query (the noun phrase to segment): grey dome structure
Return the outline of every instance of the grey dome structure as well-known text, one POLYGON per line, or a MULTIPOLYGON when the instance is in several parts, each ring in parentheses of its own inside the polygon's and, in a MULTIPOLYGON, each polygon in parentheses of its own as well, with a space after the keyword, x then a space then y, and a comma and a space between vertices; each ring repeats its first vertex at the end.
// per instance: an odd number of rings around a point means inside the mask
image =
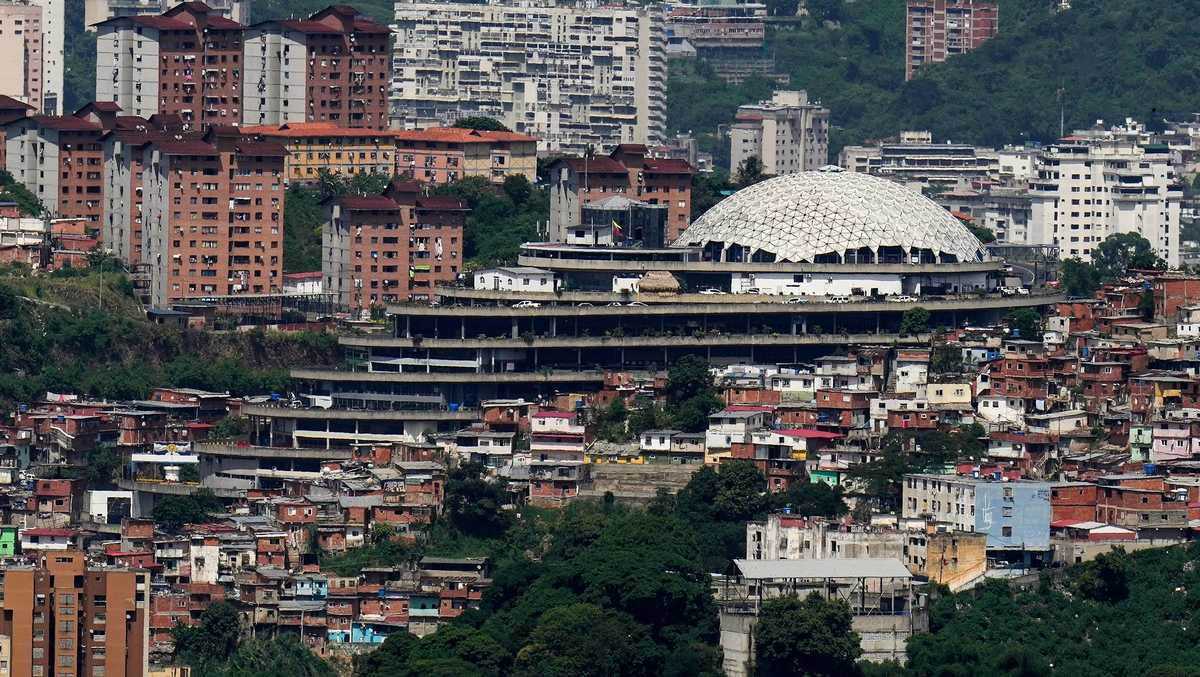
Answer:
POLYGON ((829 168, 776 177, 746 188, 723 200, 690 225, 671 246, 703 248, 705 260, 848 264, 893 263, 960 263, 986 260, 986 253, 978 239, 955 217, 920 192, 879 177, 829 168))

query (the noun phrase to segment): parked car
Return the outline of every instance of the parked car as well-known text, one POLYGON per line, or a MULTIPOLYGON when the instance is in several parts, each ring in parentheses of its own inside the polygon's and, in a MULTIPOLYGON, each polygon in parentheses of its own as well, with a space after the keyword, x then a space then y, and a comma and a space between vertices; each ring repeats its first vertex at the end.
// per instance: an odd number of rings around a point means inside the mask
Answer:
POLYGON ((594 307, 592 306, 594 305, 589 302, 582 302, 576 304, 576 307, 594 307))
POLYGON ((706 288, 701 290, 697 293, 704 295, 724 295, 727 293, 719 289, 713 288, 706 288))
POLYGON ((622 307, 623 305, 622 303, 618 302, 611 302, 607 304, 606 303, 606 307, 622 307))
POLYGON ((542 304, 532 301, 527 300, 516 303, 511 307, 521 309, 528 308, 539 308, 542 304))
POLYGON ((899 303, 911 303, 919 301, 917 298, 907 295, 894 295, 888 297, 887 300, 888 302, 899 303))
POLYGON ((828 296, 824 299, 826 303, 840 303, 838 304, 850 303, 851 301, 850 297, 838 295, 836 296, 828 296))
POLYGON ((744 290, 744 294, 761 295, 766 293, 762 289, 755 287, 751 287, 744 290))
POLYGON ((793 297, 784 302, 787 304, 806 304, 809 302, 808 299, 800 297, 793 297))
POLYGON ((627 306, 646 307, 647 305, 646 303, 640 302, 635 301, 635 302, 628 303, 627 306))

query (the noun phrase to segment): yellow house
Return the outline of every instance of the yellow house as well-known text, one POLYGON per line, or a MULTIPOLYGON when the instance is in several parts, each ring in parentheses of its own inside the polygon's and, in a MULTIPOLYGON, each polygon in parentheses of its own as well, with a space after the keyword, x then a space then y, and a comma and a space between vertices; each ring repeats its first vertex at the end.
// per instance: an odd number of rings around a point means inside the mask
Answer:
POLYGON ((323 169, 334 175, 352 175, 358 173, 378 173, 391 177, 395 172, 395 132, 365 129, 342 128, 326 121, 243 127, 242 132, 281 143, 286 149, 285 172, 288 182, 315 182, 323 169))
POLYGON ((510 132, 487 131, 458 128, 431 128, 422 130, 396 132, 396 172, 425 183, 442 184, 469 177, 483 177, 494 183, 502 183, 507 176, 517 174, 525 176, 531 183, 536 181, 537 161, 537 139, 531 136, 510 132))

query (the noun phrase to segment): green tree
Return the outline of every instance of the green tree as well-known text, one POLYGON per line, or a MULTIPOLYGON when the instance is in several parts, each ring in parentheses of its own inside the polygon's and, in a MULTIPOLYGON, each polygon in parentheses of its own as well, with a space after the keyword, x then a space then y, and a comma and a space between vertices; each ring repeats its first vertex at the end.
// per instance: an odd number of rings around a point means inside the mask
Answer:
POLYGON ((243 439, 250 433, 250 422, 248 418, 243 416, 228 416, 216 422, 210 430, 209 437, 215 440, 243 439))
POLYGON ((285 197, 284 210, 283 257, 283 268, 285 272, 305 272, 321 270, 321 229, 325 221, 325 211, 318 191, 296 182, 289 185, 285 197))
POLYGON ((843 498, 843 491, 841 487, 832 487, 823 482, 794 481, 786 491, 773 495, 770 500, 775 508, 780 509, 787 507, 795 514, 807 516, 821 516, 834 518, 846 515, 849 509, 843 498))
POLYGON ((1152 289, 1145 289, 1142 293, 1139 299, 1138 310, 1142 317, 1147 320, 1153 319, 1155 310, 1155 301, 1152 289))
POLYGON ((452 525, 463 534, 484 537, 498 537, 508 528, 509 520, 502 507, 507 500, 505 486, 502 480, 483 479, 483 465, 475 463, 463 463, 451 470, 447 477, 445 502, 446 510, 452 525))
POLYGON ((208 606, 201 615, 198 624, 194 626, 176 625, 172 630, 176 658, 199 673, 212 670, 223 663, 236 650, 241 634, 241 627, 238 612, 232 605, 226 602, 217 602, 208 606))
POLYGON ((115 447, 109 444, 100 445, 89 455, 87 464, 84 469, 83 478, 87 483, 89 489, 102 489, 112 486, 114 480, 118 478, 123 463, 122 456, 115 447))
POLYGON ((22 184, 16 182, 14 178, 6 171, 0 170, 0 199, 14 202, 23 216, 38 218, 45 217, 49 213, 39 199, 22 184))
POLYGON ((859 636, 851 627, 852 619, 849 607, 844 600, 827 600, 814 592, 802 600, 795 597, 786 597, 770 600, 764 603, 758 617, 755 642, 756 674, 761 677, 823 676, 848 675, 855 673, 855 662, 862 653, 859 636))
POLYGON ((518 652, 513 674, 517 677, 608 677, 612 675, 654 675, 657 662, 653 644, 638 625, 629 619, 595 605, 580 603, 548 610, 542 617, 526 645, 518 652))
POLYGON ((1101 603, 1116 603, 1125 600, 1129 595, 1128 573, 1130 566, 1129 557, 1123 549, 1117 548, 1110 552, 1099 555, 1091 562, 1085 564, 1082 572, 1075 581, 1075 587, 1081 595, 1101 603))
POLYGON ((757 156, 749 156, 738 165, 734 181, 739 188, 744 188, 762 181, 767 177, 764 172, 763 164, 757 156))
POLYGON ((930 314, 928 310, 922 307, 915 307, 905 311, 902 316, 899 331, 900 335, 909 335, 918 334, 928 331, 930 318, 930 314))
POLYGON ((708 416, 721 408, 723 404, 717 395, 711 372, 706 361, 696 355, 684 355, 668 371, 668 378, 666 390, 667 400, 667 411, 675 427, 686 432, 701 432, 708 427, 708 416))
POLYGON ((152 518, 169 531, 176 531, 186 524, 192 524, 203 523, 213 515, 223 510, 221 502, 210 489, 203 488, 191 495, 173 496, 167 496, 160 499, 155 505, 152 511, 152 518))
POLYGON ((1019 308, 1009 313, 1007 319, 1014 336, 1027 340, 1040 341, 1042 332, 1042 316, 1038 311, 1031 308, 1019 308))
POLYGON ((337 677, 337 672, 332 665, 320 658, 294 636, 284 635, 273 639, 250 639, 241 643, 229 658, 224 670, 214 673, 224 677, 266 677, 285 674, 289 677, 337 677))
POLYGON ((967 223, 966 226, 976 238, 983 244, 988 244, 996 241, 996 235, 988 228, 971 223, 967 223))
POLYGON ((930 372, 936 374, 959 373, 962 369, 962 348, 955 344, 939 343, 932 348, 930 359, 930 372))
POLYGON ((469 116, 460 119, 454 123, 454 127, 470 129, 481 131, 490 131, 509 132, 509 128, 499 121, 493 118, 485 116, 469 116))
POLYGON ((1070 258, 1061 262, 1058 275, 1062 291, 1070 297, 1091 297, 1101 285, 1099 274, 1093 266, 1076 258, 1070 258))
POLYGON ((1166 263, 1154 253, 1151 243, 1138 233, 1118 233, 1107 236, 1093 252, 1093 264, 1100 280, 1106 282, 1115 280, 1126 275, 1129 269, 1166 269, 1166 263))

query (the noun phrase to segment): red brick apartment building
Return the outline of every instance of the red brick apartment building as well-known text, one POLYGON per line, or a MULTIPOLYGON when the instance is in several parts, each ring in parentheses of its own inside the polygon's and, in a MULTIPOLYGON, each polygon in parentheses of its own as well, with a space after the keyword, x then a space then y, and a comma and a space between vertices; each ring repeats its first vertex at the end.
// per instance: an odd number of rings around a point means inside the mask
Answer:
POLYGON ((102 139, 109 131, 119 129, 135 129, 147 121, 137 117, 120 115, 120 108, 112 102, 97 102, 85 106, 72 115, 58 116, 37 115, 17 119, 5 127, 7 142, 6 168, 16 181, 35 194, 56 218, 82 218, 100 228, 104 207, 103 150, 102 139))
POLYGON ((184 2, 161 14, 115 17, 97 25, 97 100, 116 102, 124 111, 143 117, 158 113, 178 114, 186 125, 239 124, 241 120, 243 25, 212 12, 204 2, 184 2))
POLYGON ((253 25, 245 29, 243 123, 250 125, 277 125, 293 122, 330 122, 342 127, 384 129, 388 127, 388 96, 390 81, 390 29, 361 15, 350 6, 332 5, 303 20, 275 20, 253 25))
POLYGON ((270 293, 281 286, 284 195, 284 149, 280 144, 253 140, 231 127, 212 127, 199 139, 166 140, 149 144, 143 152, 144 177, 143 196, 143 261, 150 267, 150 303, 158 308, 178 299, 251 293, 270 293))
POLYGON ((453 281, 462 265, 462 241, 467 209, 463 202, 443 196, 421 196, 419 184, 395 180, 380 196, 344 196, 331 204, 323 233, 323 272, 326 292, 337 294, 339 305, 358 311, 404 301, 428 299, 436 283, 453 281))
POLYGON ((562 231, 580 223, 582 219, 581 207, 616 195, 667 207, 666 241, 673 241, 690 223, 692 168, 685 160, 651 158, 645 145, 621 143, 610 155, 590 158, 566 158, 550 166, 551 200, 551 239, 563 240, 562 231))
POLYGON ((942 62, 952 56, 965 53, 974 49, 997 34, 999 27, 998 7, 995 3, 978 0, 908 0, 905 33, 905 67, 906 80, 911 80, 919 67, 925 64, 942 62))
POLYGON ((42 553, 36 566, 13 566, 0 570, 4 592, 0 622, 0 634, 8 638, 12 649, 6 674, 12 677, 62 676, 73 677, 141 677, 148 673, 147 618, 150 596, 149 573, 143 570, 110 568, 88 569, 84 553, 68 550, 42 553))
POLYGON ((199 138, 199 132, 186 132, 183 120, 177 115, 154 114, 146 123, 113 130, 102 137, 104 213, 101 229, 101 239, 107 249, 129 266, 137 266, 142 260, 143 161, 145 148, 150 144, 184 137, 199 138))

